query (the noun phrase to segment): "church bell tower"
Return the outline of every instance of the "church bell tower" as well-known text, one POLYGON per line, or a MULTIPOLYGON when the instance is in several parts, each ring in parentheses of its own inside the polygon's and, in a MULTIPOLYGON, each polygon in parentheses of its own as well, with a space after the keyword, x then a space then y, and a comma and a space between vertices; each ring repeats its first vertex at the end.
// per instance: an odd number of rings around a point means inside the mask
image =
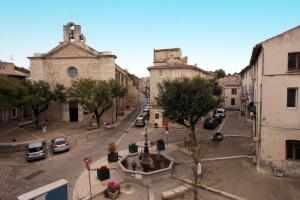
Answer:
POLYGON ((85 43, 85 38, 81 32, 81 26, 76 24, 72 22, 67 23, 69 24, 63 26, 64 38, 64 42, 72 42, 81 43, 85 43))

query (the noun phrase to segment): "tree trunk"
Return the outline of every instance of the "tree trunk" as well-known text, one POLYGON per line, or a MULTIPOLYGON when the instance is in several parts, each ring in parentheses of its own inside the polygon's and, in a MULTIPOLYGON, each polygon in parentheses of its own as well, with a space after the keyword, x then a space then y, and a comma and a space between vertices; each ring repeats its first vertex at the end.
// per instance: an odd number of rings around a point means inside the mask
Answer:
POLYGON ((194 200, 198 200, 198 192, 196 184, 193 189, 194 199, 194 200))
POLYGON ((197 145, 196 140, 195 125, 191 125, 191 135, 192 143, 192 147, 196 147, 197 145))
POLYGON ((99 128, 100 126, 100 115, 98 113, 94 113, 96 117, 96 121, 99 128))
POLYGON ((39 114, 38 112, 34 112, 35 126, 36 128, 40 128, 39 114))

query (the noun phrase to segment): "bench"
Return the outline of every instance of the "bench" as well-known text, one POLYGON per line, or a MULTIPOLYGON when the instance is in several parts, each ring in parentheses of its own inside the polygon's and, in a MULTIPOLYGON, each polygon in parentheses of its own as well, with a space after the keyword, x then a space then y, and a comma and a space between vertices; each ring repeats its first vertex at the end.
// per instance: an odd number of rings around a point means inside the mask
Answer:
POLYGON ((165 199, 169 199, 180 196, 184 195, 190 188, 190 187, 184 185, 180 185, 182 186, 179 186, 171 190, 166 191, 162 192, 162 198, 165 200, 165 199))

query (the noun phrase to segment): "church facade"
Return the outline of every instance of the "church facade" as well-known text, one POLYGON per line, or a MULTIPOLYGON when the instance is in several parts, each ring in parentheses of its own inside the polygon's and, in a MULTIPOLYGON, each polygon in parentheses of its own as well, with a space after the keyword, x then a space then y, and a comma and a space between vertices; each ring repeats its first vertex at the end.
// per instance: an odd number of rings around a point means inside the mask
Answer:
MULTIPOLYGON (((32 57, 28 57, 30 61, 31 81, 37 81, 42 80, 48 82, 52 87, 58 83, 63 85, 67 88, 71 88, 72 81, 84 78, 88 78, 98 80, 106 80, 113 79, 118 80, 121 85, 127 87, 129 79, 126 71, 116 64, 115 61, 117 56, 108 51, 99 52, 87 45, 85 37, 81 32, 81 26, 71 22, 63 26, 63 34, 64 40, 57 46, 48 52, 46 53, 35 53, 32 57)), ((69 102, 65 103, 52 103, 44 116, 51 120, 76 121, 81 122, 90 119, 92 116, 79 105, 74 102, 69 102)), ((116 105, 115 105, 103 115, 102 122, 110 123, 114 123, 117 117, 117 111, 126 107, 135 105, 127 105, 127 97, 118 100, 116 105)), ((139 95, 136 92, 135 95, 139 95)))

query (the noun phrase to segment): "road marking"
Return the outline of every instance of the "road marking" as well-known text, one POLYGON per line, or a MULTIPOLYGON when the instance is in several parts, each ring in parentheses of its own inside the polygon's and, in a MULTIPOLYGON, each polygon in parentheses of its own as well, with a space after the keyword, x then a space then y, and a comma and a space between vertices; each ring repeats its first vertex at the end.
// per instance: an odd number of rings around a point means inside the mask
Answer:
POLYGON ((225 120, 223 120, 223 122, 217 131, 218 132, 222 133, 220 132, 222 131, 225 124, 230 115, 230 114, 229 112, 225 118, 225 120))
MULTIPOLYGON (((119 144, 123 138, 127 135, 130 129, 133 125, 135 122, 135 120, 133 120, 133 121, 130 125, 118 140, 117 139, 116 145, 120 145, 119 144)), ((143 109, 142 107, 141 111, 137 116, 141 115, 142 111, 143 113, 143 109)), ((144 103, 146 102, 142 102, 142 106, 143 104, 144 103)))

